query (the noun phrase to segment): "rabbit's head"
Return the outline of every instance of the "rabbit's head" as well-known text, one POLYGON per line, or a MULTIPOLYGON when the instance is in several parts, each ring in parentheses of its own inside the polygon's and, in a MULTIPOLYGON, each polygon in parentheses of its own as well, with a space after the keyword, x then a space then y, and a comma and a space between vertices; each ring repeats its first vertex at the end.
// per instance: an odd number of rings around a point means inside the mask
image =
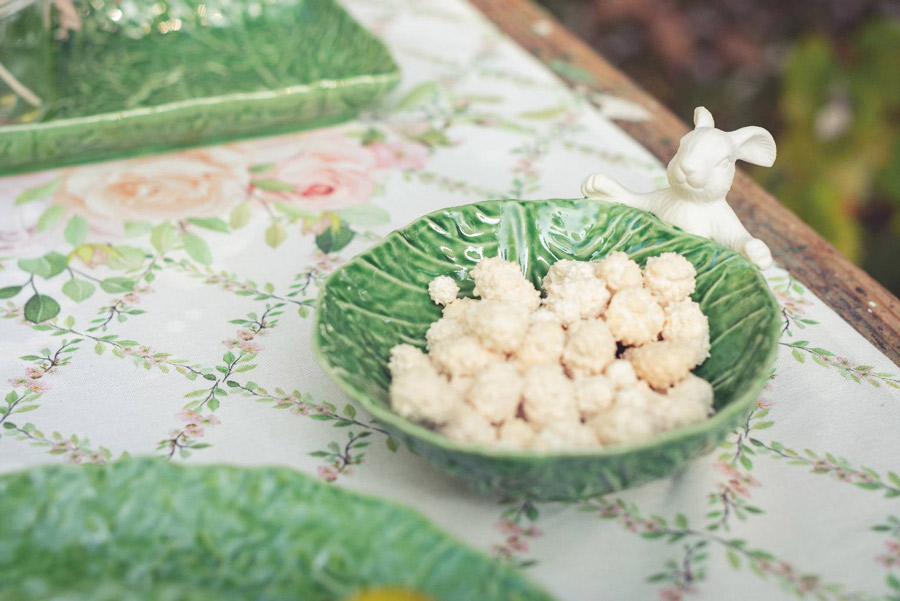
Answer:
POLYGON ((681 139, 678 150, 667 167, 667 178, 672 189, 680 197, 702 202, 723 199, 731 187, 735 173, 735 161, 739 159, 766 167, 773 165, 776 155, 776 145, 770 133, 762 128, 753 126, 745 127, 728 133, 715 128, 713 118, 709 111, 703 107, 696 107, 694 114, 694 129, 681 139))

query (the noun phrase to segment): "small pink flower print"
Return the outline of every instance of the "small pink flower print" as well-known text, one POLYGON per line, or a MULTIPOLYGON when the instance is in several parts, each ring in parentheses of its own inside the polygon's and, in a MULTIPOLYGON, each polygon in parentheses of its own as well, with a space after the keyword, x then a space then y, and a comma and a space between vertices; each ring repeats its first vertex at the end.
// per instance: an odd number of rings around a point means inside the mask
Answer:
POLYGON ((245 330, 237 330, 237 337, 244 341, 248 341, 253 339, 255 335, 253 332, 245 330))
POLYGON ((221 422, 215 415, 211 414, 203 417, 202 423, 209 426, 215 426, 220 424, 221 422))
POLYGON ((187 436, 197 438, 203 437, 204 433, 204 429, 196 423, 192 423, 185 426, 184 431, 187 436))
POLYGON ((123 297, 123 302, 130 305, 136 304, 140 302, 140 297, 133 293, 126 293, 123 297))
POLYGON ((182 421, 188 423, 193 423, 203 420, 202 416, 195 410, 182 410, 175 415, 182 421))
POLYGON ((886 568, 890 569, 895 565, 897 565, 900 561, 895 557, 887 555, 883 555, 876 557, 876 561, 886 568))
POLYGON ((238 343, 238 341, 234 340, 226 340, 222 342, 223 346, 224 346, 229 349, 233 349, 238 343))
POLYGON ((682 595, 679 591, 670 588, 666 588, 659 591, 659 596, 661 601, 681 601, 682 595))
POLYGON ((250 341, 242 341, 236 346, 246 353, 255 354, 265 349, 260 345, 250 341))
POLYGON ((317 469, 318 476, 329 482, 334 482, 338 477, 336 472, 332 468, 325 466, 319 466, 317 469))
POLYGON ((609 505, 602 508, 600 512, 603 517, 613 517, 619 515, 620 511, 620 507, 617 505, 609 505))
POLYGON ((429 152, 424 145, 402 141, 396 142, 376 142, 368 146, 375 158, 376 168, 390 168, 416 170, 423 169, 429 152))
POLYGON ((632 532, 637 532, 637 527, 638 529, 639 522, 633 518, 629 516, 623 516, 622 521, 623 526, 628 530, 632 532))
POLYGON ((26 377, 33 379, 40 379, 44 374, 43 370, 33 367, 27 367, 26 370, 26 377))
POLYGON ((507 543, 508 548, 515 552, 523 553, 527 552, 529 548, 527 542, 521 538, 516 536, 508 538, 507 543))
POLYGON ((761 410, 768 409, 774 406, 773 402, 766 399, 761 398, 756 402, 756 407, 761 410))
POLYGON ((731 464, 723 461, 720 461, 715 464, 716 468, 727 476, 731 478, 740 478, 741 476, 740 472, 731 464))
POLYGON ((840 469, 833 472, 836 478, 841 481, 848 482, 852 480, 853 476, 852 472, 842 469, 840 469))
POLYGON ((880 555, 876 557, 876 561, 884 567, 887 568, 891 568, 893 564, 894 558, 886 555, 880 555))
POLYGON ((808 575, 806 576, 802 576, 797 584, 797 590, 801 595, 819 589, 819 578, 814 575, 808 575))
POLYGON ((738 480, 730 480, 728 484, 730 485, 730 489, 737 495, 748 499, 751 495, 749 489, 745 486, 738 480))
POLYGON ((44 382, 40 381, 33 380, 25 383, 24 385, 29 391, 36 394, 45 392, 50 389, 50 386, 44 382))
POLYGON ((502 533, 510 535, 518 535, 522 533, 520 526, 512 520, 501 520, 495 523, 495 528, 502 533))
POLYGON ((277 405, 279 407, 290 407, 291 412, 296 415, 301 415, 305 416, 309 414, 309 407, 302 403, 296 393, 280 400, 277 405))
POLYGON ((27 380, 23 378, 11 378, 7 381, 13 388, 17 388, 26 385, 27 380))
POLYGON ((856 474, 857 480, 862 483, 871 483, 877 480, 870 474, 865 472, 861 472, 856 474))
POLYGON ((654 521, 648 520, 644 522, 644 528, 645 532, 651 533, 656 532, 660 530, 660 525, 654 521))

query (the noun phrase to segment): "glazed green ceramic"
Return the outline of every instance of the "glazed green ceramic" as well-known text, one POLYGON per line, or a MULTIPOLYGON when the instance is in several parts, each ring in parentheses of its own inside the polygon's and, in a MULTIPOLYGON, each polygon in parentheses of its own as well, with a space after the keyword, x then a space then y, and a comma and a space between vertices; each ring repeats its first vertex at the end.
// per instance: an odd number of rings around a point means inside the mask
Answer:
POLYGON ((82 30, 70 32, 67 40, 54 41, 52 70, 38 79, 54 81, 55 93, 39 112, 19 114, 19 121, 0 127, 0 174, 150 152, 303 128, 347 119, 399 82, 399 70, 385 46, 357 23, 333 0, 137 0, 124 4, 115 0, 75 0, 83 21, 82 30))
POLYGON ((483 202, 434 212, 397 231, 332 274, 320 293, 314 337, 319 362, 344 390, 417 453, 478 491, 538 499, 577 499, 609 492, 666 475, 692 458, 713 449, 750 410, 767 379, 776 355, 780 321, 777 305, 759 271, 737 253, 708 240, 672 228, 644 211, 594 200, 506 201, 483 202), (457 444, 430 430, 403 419, 389 410, 387 361, 391 347, 403 341, 423 348, 425 331, 442 314, 427 294, 427 284, 438 275, 452 275, 458 282, 463 294, 471 296, 470 269, 483 258, 497 256, 517 262, 537 287, 551 265, 559 259, 596 260, 616 250, 625 252, 642 265, 647 258, 670 250, 684 255, 697 268, 697 287, 693 296, 709 319, 711 334, 711 357, 695 372, 714 384, 716 414, 708 421, 666 433, 647 444, 558 453, 492 450, 457 444))
POLYGON ((131 459, 108 465, 62 466, 40 468, 0 477, 0 601, 133 601, 142 600, 177 601, 337 601, 371 587, 394 586, 415 590, 441 601, 550 601, 550 597, 528 583, 511 569, 454 541, 415 512, 371 497, 350 493, 290 470, 275 468, 252 469, 218 466, 179 467, 158 459, 131 459))

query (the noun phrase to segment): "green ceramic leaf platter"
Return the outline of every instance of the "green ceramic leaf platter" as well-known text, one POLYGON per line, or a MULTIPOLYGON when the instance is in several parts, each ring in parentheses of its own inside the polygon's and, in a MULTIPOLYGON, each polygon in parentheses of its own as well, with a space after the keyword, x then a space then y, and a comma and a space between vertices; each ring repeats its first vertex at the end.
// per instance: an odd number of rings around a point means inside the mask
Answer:
MULTIPOLYGON (((55 39, 49 28, 45 31, 46 44, 52 56, 50 71, 36 78, 52 82, 52 93, 37 110, 5 125, 0 118, 0 174, 169 150, 175 148, 314 127, 349 119, 400 81, 400 71, 386 47, 333 0, 272 0, 262 3, 245 0, 135 0, 124 5, 114 0, 75 0, 84 25, 81 31, 71 31, 67 40, 55 39)), ((5 41, 0 39, 0 55, 5 51, 5 41)))
POLYGON ((321 289, 313 340, 319 362, 338 384, 416 453, 478 491, 543 500, 571 500, 606 493, 667 475, 691 459, 712 450, 749 412, 768 378, 776 356, 780 322, 778 307, 760 272, 742 256, 716 243, 674 229, 648 213, 621 205, 592 200, 558 200, 536 201, 500 200, 467 205, 434 212, 395 232, 336 271, 321 289), (560 259, 596 260, 615 250, 624 251, 642 265, 647 258, 670 250, 684 255, 697 268, 697 287, 693 296, 708 317, 711 331, 711 356, 696 372, 714 385, 716 414, 705 422, 668 432, 645 444, 551 454, 531 451, 503 451, 456 444, 435 432, 401 418, 389 410, 387 361, 391 347, 403 341, 424 348, 424 333, 441 311, 428 297, 427 284, 439 274, 455 277, 464 295, 471 296, 473 285, 468 272, 483 257, 499 256, 520 264, 528 278, 538 287, 549 266, 560 259))
POLYGON ((0 601, 337 601, 372 587, 401 586, 443 601, 550 601, 550 597, 523 579, 515 571, 462 545, 410 510, 374 498, 348 492, 287 469, 210 466, 179 467, 158 459, 128 459, 109 465, 58 466, 33 469, 0 477, 0 601))

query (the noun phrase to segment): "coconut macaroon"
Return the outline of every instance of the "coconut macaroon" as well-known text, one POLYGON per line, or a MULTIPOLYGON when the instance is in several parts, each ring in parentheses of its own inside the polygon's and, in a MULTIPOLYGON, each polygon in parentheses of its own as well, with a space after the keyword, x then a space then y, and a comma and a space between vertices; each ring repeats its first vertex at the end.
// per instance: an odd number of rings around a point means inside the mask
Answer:
POLYGON ((452 418, 439 430, 448 438, 456 442, 468 444, 475 444, 485 446, 494 446, 497 442, 497 429, 482 415, 469 405, 460 403, 452 414, 452 418))
POLYGON ((694 364, 694 354, 690 348, 680 343, 671 341, 658 341, 642 346, 629 349, 625 354, 625 358, 631 362, 638 377, 656 390, 664 390, 676 384, 685 378, 689 373, 694 364))
POLYGON ((513 358, 522 370, 532 366, 543 364, 558 364, 561 359, 566 340, 566 332, 563 328, 560 320, 549 310, 542 308, 531 315, 528 330, 519 347, 514 350, 513 358))
POLYGON ((470 332, 467 321, 444 318, 432 323, 426 332, 426 345, 428 350, 432 351, 441 344, 454 341, 470 335, 470 332))
POLYGON ((629 361, 622 359, 617 359, 611 363, 606 369, 604 374, 617 389, 627 387, 637 382, 637 376, 632 365, 629 361))
POLYGON ((536 432, 529 422, 517 417, 506 421, 498 428, 497 446, 501 448, 510 449, 526 449, 531 447, 536 436, 536 432))
POLYGON ((644 270, 644 282, 646 287, 659 301, 663 306, 686 299, 692 294, 696 286, 696 271, 693 265, 682 256, 673 252, 667 252, 647 260, 644 270))
POLYGON ((447 380, 439 375, 432 367, 396 375, 392 379, 389 390, 391 405, 394 411, 405 418, 417 421, 440 425, 449 422, 461 403, 462 397, 452 388, 447 380))
POLYGON ((605 315, 605 320, 616 339, 626 346, 641 345, 658 339, 664 324, 664 312, 657 300, 651 292, 643 288, 631 287, 619 291, 613 296, 605 315))
POLYGON ((504 360, 503 356, 492 352, 482 346, 475 337, 469 335, 442 342, 430 348, 429 356, 439 372, 451 377, 468 376, 473 376, 493 363, 504 360))
POLYGON ((460 289, 455 279, 441 275, 429 284, 429 295, 442 309, 442 318, 430 325, 425 335, 427 353, 407 343, 394 346, 387 365, 392 377, 389 393, 392 409, 403 417, 435 429, 456 442, 502 449, 531 449, 555 453, 607 445, 641 443, 662 432, 704 420, 712 413, 714 394, 710 384, 690 372, 710 355, 709 324, 699 305, 689 298, 695 286, 693 265, 671 252, 649 259, 644 270, 624 253, 616 252, 594 263, 562 260, 552 266, 543 280, 546 296, 544 300, 517 265, 495 258, 485 259, 471 270, 476 298, 457 298, 460 289))
POLYGON ((656 403, 651 406, 651 410, 656 428, 660 431, 665 431, 704 420, 712 413, 714 394, 711 384, 705 380, 692 374, 688 374, 684 379, 658 398, 656 403))
POLYGON ((594 264, 595 272, 599 278, 605 281, 607 287, 612 293, 626 288, 641 287, 643 283, 643 274, 639 265, 628 257, 626 253, 619 251, 615 251, 594 264))
POLYGON ((577 419, 578 412, 574 394, 573 382, 566 375, 560 365, 539 365, 530 368, 524 373, 523 402, 522 407, 525 417, 529 422, 538 426, 544 426, 555 421, 577 419))
POLYGON ((482 260, 470 273, 475 284, 473 295, 486 300, 497 300, 517 302, 521 303, 534 312, 540 305, 540 294, 535 288, 533 284, 526 279, 517 265, 496 257, 482 260))
POLYGON ((519 408, 523 391, 524 381, 517 368, 511 363, 496 363, 489 366, 474 377, 472 385, 468 392, 466 399, 478 412, 494 424, 500 424, 515 418, 519 408))
POLYGON ((708 319, 702 312, 698 303, 688 299, 669 304, 664 308, 665 320, 662 331, 662 339, 682 343, 692 349, 694 356, 692 368, 702 363, 708 358, 710 349, 710 333, 708 319))
POLYGON ((394 376, 404 375, 413 372, 420 371, 424 371, 431 367, 429 358, 420 349, 409 344, 401 344, 395 346, 391 349, 388 367, 390 373, 394 376))
POLYGON ((616 358, 617 343, 605 321, 598 319, 593 319, 575 322, 568 330, 562 358, 562 362, 568 374, 572 377, 601 374, 606 367, 616 358))
POLYGON ((429 283, 428 290, 429 296, 436 304, 444 306, 450 304, 455 301, 460 290, 459 287, 453 279, 448 276, 438 276, 429 283))
POLYGON ((578 420, 563 420, 554 422, 540 430, 531 443, 531 447, 537 450, 554 451, 563 451, 598 446, 598 438, 593 429, 578 420))
POLYGON ((558 316, 566 327, 581 319, 590 319, 598 317, 606 310, 610 295, 604 281, 598 278, 591 263, 568 260, 562 260, 552 265, 543 281, 543 286, 547 296, 544 300, 544 306, 558 316))
POLYGON ((574 381, 576 404, 582 417, 587 419, 603 412, 612 405, 616 394, 615 386, 609 378, 602 376, 591 376, 577 379, 574 381))
POLYGON ((530 314, 528 309, 524 304, 511 301, 486 300, 478 303, 470 310, 468 317, 469 330, 474 334, 485 348, 491 351, 507 354, 512 353, 516 348, 520 347, 529 328, 530 314))

